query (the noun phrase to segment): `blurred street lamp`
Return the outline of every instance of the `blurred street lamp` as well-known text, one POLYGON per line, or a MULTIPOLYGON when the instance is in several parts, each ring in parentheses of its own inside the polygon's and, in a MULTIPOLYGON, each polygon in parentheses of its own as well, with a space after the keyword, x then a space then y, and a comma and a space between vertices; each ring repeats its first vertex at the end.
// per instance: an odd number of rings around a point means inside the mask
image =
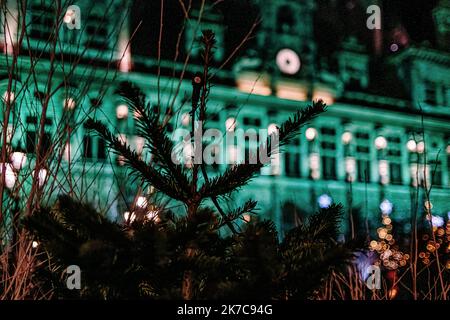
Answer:
POLYGON ((317 136, 317 131, 316 129, 311 127, 306 130, 305 135, 308 141, 313 141, 317 136))
POLYGON ((393 204, 388 200, 386 199, 382 201, 379 207, 383 215, 390 215, 392 213, 393 209, 393 204))
POLYGON ((347 131, 342 134, 342 140, 343 144, 348 145, 352 141, 353 137, 352 133, 348 131, 347 131))
POLYGON ((407 143, 407 148, 409 152, 416 152, 417 150, 417 145, 416 141, 411 139, 407 143))
POLYGON ((318 203, 320 208, 325 209, 329 207, 330 207, 333 202, 333 199, 327 194, 322 194, 318 199, 318 203))
POLYGON ((425 144, 422 140, 421 142, 417 143, 417 147, 416 149, 418 153, 423 153, 425 150, 425 144))
POLYGON ((382 136, 378 136, 375 140, 375 146, 378 150, 382 150, 387 148, 387 142, 386 138, 382 136))

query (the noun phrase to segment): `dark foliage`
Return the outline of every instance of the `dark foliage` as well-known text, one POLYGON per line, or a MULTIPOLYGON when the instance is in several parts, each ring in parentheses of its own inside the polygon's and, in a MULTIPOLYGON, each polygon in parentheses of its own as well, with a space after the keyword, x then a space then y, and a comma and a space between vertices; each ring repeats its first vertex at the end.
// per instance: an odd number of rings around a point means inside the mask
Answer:
POLYGON ((182 217, 176 218, 169 214, 158 223, 151 221, 138 221, 126 226, 109 221, 89 206, 78 203, 66 196, 62 196, 53 208, 43 209, 25 220, 24 225, 41 245, 37 249, 50 255, 50 263, 37 274, 43 285, 53 287, 57 298, 108 299, 180 299, 180 284, 184 269, 194 270, 195 299, 235 299, 238 292, 240 299, 306 299, 317 289, 330 270, 346 264, 351 257, 350 250, 335 240, 337 227, 342 215, 340 205, 321 210, 304 224, 294 229, 280 243, 274 224, 269 221, 248 224, 240 234, 222 238, 215 227, 218 217, 211 209, 199 210, 194 221, 182 217), (78 265, 82 272, 82 290, 67 290, 65 268, 74 264, 78 265), (186 248, 194 243, 196 248, 195 255, 188 258, 183 254, 186 248))

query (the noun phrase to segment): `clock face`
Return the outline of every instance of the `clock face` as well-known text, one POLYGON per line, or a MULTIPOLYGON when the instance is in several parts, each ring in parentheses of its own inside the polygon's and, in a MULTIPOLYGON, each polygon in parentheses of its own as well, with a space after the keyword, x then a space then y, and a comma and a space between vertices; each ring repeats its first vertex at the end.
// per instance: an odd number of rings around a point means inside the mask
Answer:
POLYGON ((289 75, 293 75, 299 72, 299 71, 301 67, 301 61, 299 55, 294 51, 290 49, 284 48, 286 49, 281 49, 277 54, 276 59, 276 63, 281 72, 289 75))

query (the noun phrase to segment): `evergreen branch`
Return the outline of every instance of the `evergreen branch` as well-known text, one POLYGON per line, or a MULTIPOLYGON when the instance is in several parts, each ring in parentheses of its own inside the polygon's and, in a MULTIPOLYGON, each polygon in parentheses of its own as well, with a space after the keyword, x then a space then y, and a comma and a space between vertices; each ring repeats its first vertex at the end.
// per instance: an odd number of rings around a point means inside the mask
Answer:
POLYGON ((164 194, 176 200, 185 201, 190 198, 189 189, 186 189, 171 177, 166 174, 162 173, 141 159, 137 153, 131 149, 129 145, 125 144, 117 137, 110 132, 105 125, 98 121, 89 118, 86 122, 86 127, 89 129, 95 130, 98 134, 116 154, 123 156, 125 164, 131 168, 135 174, 141 174, 142 178, 164 194))
POLYGON ((314 244, 324 244, 335 243, 339 233, 339 228, 343 215, 343 206, 340 204, 333 204, 327 208, 321 208, 317 213, 313 215, 304 223, 289 232, 286 237, 285 242, 288 247, 293 245, 297 246, 301 244, 304 246, 308 247, 314 244))
MULTIPOLYGON (((295 114, 282 124, 277 133, 274 133, 268 137, 267 142, 260 145, 256 153, 252 154, 251 157, 256 157, 256 154, 267 154, 269 157, 279 152, 279 148, 289 143, 304 125, 308 123, 326 110, 326 106, 321 99, 306 108, 298 111, 295 114), (275 141, 274 145, 271 141, 275 141)), ((223 174, 212 179, 204 184, 200 190, 202 197, 207 198, 214 196, 225 196, 244 186, 253 178, 258 174, 260 170, 265 164, 260 161, 250 161, 250 165, 245 163, 234 165, 227 169, 223 174)))
POLYGON ((166 127, 161 124, 159 120, 159 112, 151 112, 149 103, 147 103, 145 95, 140 88, 129 82, 122 82, 116 92, 126 101, 136 115, 136 124, 137 134, 146 140, 146 146, 150 151, 156 166, 159 166, 183 188, 189 189, 189 180, 183 166, 173 162, 172 155, 174 148, 173 141, 167 136, 166 127))
MULTIPOLYGON (((298 111, 286 121, 282 124, 278 134, 279 136, 279 141, 278 145, 272 146, 272 148, 268 148, 269 150, 286 145, 297 135, 302 127, 307 124, 314 119, 319 115, 324 112, 325 112, 327 107, 323 100, 313 101, 313 105, 306 108, 298 111)), ((270 142, 273 139, 268 139, 268 144, 270 147, 270 142)))
POLYGON ((203 185, 200 190, 201 195, 206 198, 217 196, 226 196, 235 191, 246 185, 257 173, 264 165, 257 163, 259 164, 244 164, 234 165, 226 169, 224 173, 218 176, 211 179, 203 185))
POLYGON ((339 234, 339 226, 342 220, 343 214, 343 208, 342 204, 333 204, 327 208, 321 208, 318 213, 311 216, 308 220, 308 227, 305 233, 312 239, 321 239, 325 241, 332 239, 336 239, 339 234))
POLYGON ((247 213, 251 213, 255 214, 256 213, 256 209, 257 201, 251 199, 247 201, 246 201, 244 205, 233 210, 226 214, 226 216, 219 219, 218 222, 218 228, 220 228, 233 221, 239 218, 245 214, 247 213))

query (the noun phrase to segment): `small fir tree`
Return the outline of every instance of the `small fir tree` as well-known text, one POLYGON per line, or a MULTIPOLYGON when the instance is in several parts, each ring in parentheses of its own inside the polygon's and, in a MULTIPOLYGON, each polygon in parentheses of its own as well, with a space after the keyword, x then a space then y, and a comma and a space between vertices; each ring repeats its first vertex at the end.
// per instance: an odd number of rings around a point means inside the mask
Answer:
MULTIPOLYGON (((274 224, 269 221, 248 223, 242 232, 236 229, 236 222, 245 214, 254 214, 257 206, 256 201, 250 200, 228 213, 221 204, 234 192, 243 187, 259 173, 264 164, 257 161, 232 165, 216 177, 209 177, 207 165, 194 163, 189 167, 173 162, 172 155, 175 146, 167 131, 168 118, 151 108, 143 92, 131 83, 122 83, 118 91, 136 115, 137 135, 145 139, 145 145, 152 155, 152 162, 147 162, 138 153, 108 130, 101 122, 91 119, 87 120, 87 127, 95 131, 122 160, 135 178, 153 187, 168 198, 181 202, 186 210, 184 215, 175 214, 169 210, 161 210, 158 222, 143 216, 130 223, 120 224, 109 221, 88 205, 80 204, 67 197, 61 197, 53 208, 40 210, 26 220, 25 225, 40 242, 39 250, 49 255, 52 263, 38 274, 43 280, 43 285, 52 286, 59 297, 106 298, 180 298, 184 299, 233 298, 237 292, 241 298, 275 299, 308 298, 332 269, 346 263, 351 256, 350 250, 336 241, 342 210, 341 205, 333 205, 319 212, 287 234, 284 240, 280 242, 274 224), (61 271, 70 264, 78 264, 83 272, 83 289, 75 294, 65 289, 63 279, 55 275, 55 270, 61 271), (221 236, 219 231, 226 226, 231 232, 229 236, 221 236)), ((208 113, 207 102, 211 84, 210 67, 215 40, 213 32, 205 31, 202 35, 204 72, 193 77, 191 103, 191 137, 195 137, 196 121, 204 126, 208 113)), ((322 101, 318 101, 298 111, 266 139, 250 157, 262 154, 273 155, 299 133, 301 127, 325 111, 326 107, 322 101)), ((203 155, 203 146, 194 144, 194 148, 202 148, 199 153, 203 155)))

